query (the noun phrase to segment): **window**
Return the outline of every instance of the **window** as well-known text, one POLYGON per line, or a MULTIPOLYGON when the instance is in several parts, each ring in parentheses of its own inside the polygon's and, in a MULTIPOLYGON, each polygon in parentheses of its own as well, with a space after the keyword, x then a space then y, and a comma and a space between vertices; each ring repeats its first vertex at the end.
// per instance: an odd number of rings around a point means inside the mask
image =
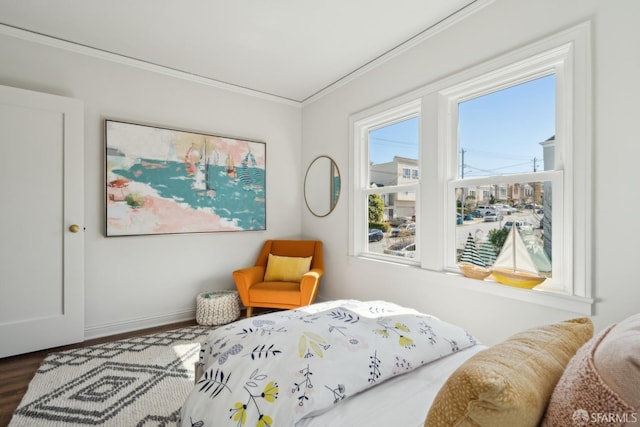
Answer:
POLYGON ((372 256, 389 257, 400 261, 415 262, 419 246, 416 241, 418 223, 416 214, 419 190, 418 172, 419 168, 419 103, 415 102, 369 118, 358 127, 361 155, 367 161, 362 163, 361 178, 355 198, 358 204, 355 222, 359 223, 358 252, 372 256), (384 233, 381 239, 380 234, 371 230, 379 229, 384 233), (364 238, 365 230, 370 238, 364 238), (373 234, 379 237, 372 238, 373 234))
MULTIPOLYGON (((448 156, 441 183, 446 186, 443 202, 447 219, 443 240, 444 258, 439 266, 431 261, 430 266, 456 272, 465 247, 470 238, 478 248, 493 249, 494 256, 500 252, 513 222, 527 250, 519 259, 533 265, 545 279, 538 289, 576 296, 571 258, 575 235, 569 231, 566 213, 573 209, 572 190, 575 180, 565 180, 565 174, 581 173, 574 169, 570 119, 573 115, 570 109, 574 77, 569 71, 570 44, 533 55, 522 60, 473 77, 438 91, 438 114, 447 119, 439 142, 448 156), (468 199, 471 191, 484 194, 481 200, 468 199)), ((495 257, 489 253, 483 262, 494 269, 495 257)))
POLYGON ((463 218, 455 227, 455 250, 448 254, 447 267, 453 269, 459 262, 470 239, 479 247, 486 248, 479 263, 492 267, 496 255, 501 249, 513 223, 528 251, 529 256, 542 277, 546 277, 550 284, 553 280, 553 212, 552 208, 553 180, 558 191, 562 192, 562 172, 555 172, 556 90, 556 74, 550 74, 496 90, 490 86, 487 93, 457 102, 457 139, 458 165, 457 176, 449 182, 449 191, 456 202, 456 210, 463 218), (479 191, 488 196, 480 200, 470 196, 479 191))
MULTIPOLYGON (((350 254, 357 257, 386 259, 438 272, 455 273, 444 280, 490 293, 588 314, 594 301, 590 297, 590 105, 589 24, 585 24, 427 86, 352 117, 352 189, 350 254), (458 261, 468 238, 497 253, 501 248, 501 240, 511 228, 518 230, 533 261, 546 280, 532 291, 466 278, 459 274, 458 261), (382 239, 371 243, 364 234, 379 221, 389 225, 382 239), (378 214, 372 217, 369 207, 374 205, 378 214)), ((485 255, 490 265, 495 259, 488 251, 485 255)))

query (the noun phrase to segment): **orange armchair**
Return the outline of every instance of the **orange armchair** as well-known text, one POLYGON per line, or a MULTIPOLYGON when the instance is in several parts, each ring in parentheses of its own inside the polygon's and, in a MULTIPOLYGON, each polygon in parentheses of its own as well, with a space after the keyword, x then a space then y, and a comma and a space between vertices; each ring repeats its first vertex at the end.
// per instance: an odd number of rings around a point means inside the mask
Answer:
POLYGON ((316 298, 321 277, 324 271, 322 247, 322 242, 314 240, 267 240, 259 254, 254 266, 234 271, 233 275, 241 300, 247 308, 247 317, 251 317, 254 307, 291 309, 311 304, 316 298), (287 257, 312 257, 309 271, 303 275, 300 282, 265 282, 264 280, 269 254, 287 257))

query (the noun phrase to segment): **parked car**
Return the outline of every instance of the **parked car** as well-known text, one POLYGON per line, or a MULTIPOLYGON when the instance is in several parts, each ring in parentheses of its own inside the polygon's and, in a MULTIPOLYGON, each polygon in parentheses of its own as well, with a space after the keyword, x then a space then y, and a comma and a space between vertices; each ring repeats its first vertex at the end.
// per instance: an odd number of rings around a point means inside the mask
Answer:
POLYGON ((528 222, 518 221, 508 221, 504 224, 503 228, 508 231, 515 225, 518 231, 529 231, 533 230, 533 226, 532 224, 528 222))
POLYGON ((517 212, 517 210, 509 206, 503 205, 499 206, 496 206, 495 209, 495 213, 505 215, 510 215, 514 212, 517 212))
POLYGON ((408 234, 415 235, 416 230, 415 229, 415 223, 409 223, 407 224, 402 224, 399 226, 391 230, 391 237, 398 237, 402 235, 406 235, 408 234))
POLYGON ((416 224, 414 223, 411 223, 407 224, 406 230, 412 235, 415 235, 416 231, 416 224))
POLYGON ((503 215, 501 214, 494 213, 490 213, 484 216, 484 222, 493 222, 500 221, 503 219, 503 215))
POLYGON ((396 227, 400 226, 400 225, 409 223, 412 219, 413 218, 405 217, 394 217, 389 221, 391 226, 396 227))
POLYGON ((456 214, 456 224, 459 225, 463 224, 463 219, 461 214, 457 213, 456 214))
POLYGON ((369 242, 377 242, 383 239, 384 235, 382 231, 379 229, 370 229, 368 235, 369 242))
POLYGON ((495 214, 497 213, 495 209, 493 207, 481 206, 476 209, 476 211, 480 213, 482 216, 486 216, 490 214, 495 214))
POLYGON ((522 222, 522 223, 520 226, 520 230, 523 231, 532 232, 534 228, 533 224, 532 224, 528 222, 522 222))
POLYGON ((411 258, 415 258, 416 243, 404 243, 400 243, 394 244, 385 249, 383 253, 397 256, 401 256, 411 258))
MULTIPOLYGON (((514 221, 508 221, 504 224, 503 228, 508 231, 513 227, 514 223, 514 221)), ((519 226, 520 222, 515 222, 517 228, 519 229, 519 226)))

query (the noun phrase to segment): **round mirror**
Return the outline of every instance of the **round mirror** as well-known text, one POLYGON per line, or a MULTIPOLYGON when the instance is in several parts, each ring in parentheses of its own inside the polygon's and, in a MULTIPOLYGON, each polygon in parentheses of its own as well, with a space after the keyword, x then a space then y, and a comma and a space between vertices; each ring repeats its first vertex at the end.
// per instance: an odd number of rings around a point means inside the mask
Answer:
POLYGON ((318 156, 309 166, 306 173, 304 185, 304 195, 306 204, 311 213, 316 216, 321 217, 327 216, 336 206, 340 193, 341 180, 339 171, 335 162, 329 156, 318 156))

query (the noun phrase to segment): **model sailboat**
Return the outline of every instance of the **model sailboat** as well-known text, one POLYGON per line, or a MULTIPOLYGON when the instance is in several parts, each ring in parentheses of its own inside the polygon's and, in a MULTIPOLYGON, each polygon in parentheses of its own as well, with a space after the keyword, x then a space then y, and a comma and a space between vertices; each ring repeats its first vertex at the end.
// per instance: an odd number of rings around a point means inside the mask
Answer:
POLYGON ((504 284, 517 287, 530 289, 544 281, 547 277, 541 276, 518 231, 516 226, 512 226, 500 253, 493 265, 491 273, 498 282, 504 284))
POLYGON ((470 232, 469 234, 458 265, 464 276, 480 280, 482 280, 488 276, 491 272, 491 270, 487 268, 487 265, 480 255, 476 247, 475 241, 470 232))

